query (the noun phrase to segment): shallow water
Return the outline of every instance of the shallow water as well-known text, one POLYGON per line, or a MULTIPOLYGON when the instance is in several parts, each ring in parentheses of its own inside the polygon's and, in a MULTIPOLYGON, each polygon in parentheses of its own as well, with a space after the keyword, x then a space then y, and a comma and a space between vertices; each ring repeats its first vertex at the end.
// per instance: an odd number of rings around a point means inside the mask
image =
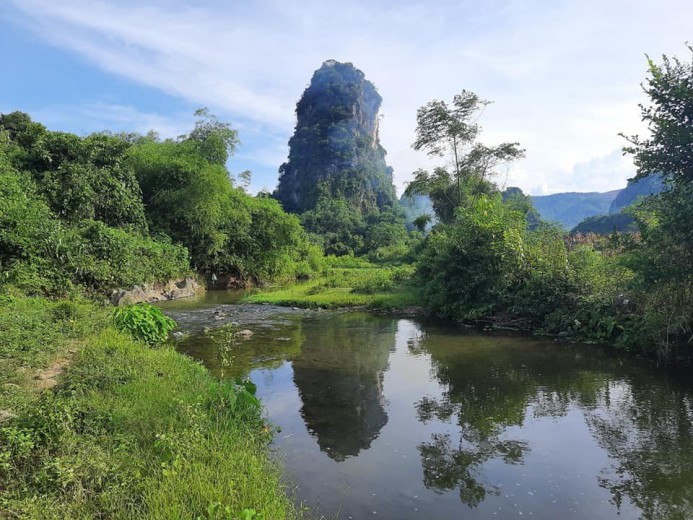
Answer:
POLYGON ((256 384, 270 421, 280 429, 274 444, 284 461, 288 480, 297 486, 297 499, 319 513, 342 519, 384 518, 393 519, 522 518, 551 519, 650 518, 693 519, 693 390, 690 384, 634 359, 622 359, 596 348, 565 344, 548 339, 466 334, 460 329, 362 313, 301 311, 265 306, 218 305, 218 294, 191 304, 165 307, 190 334, 178 344, 180 350, 198 358, 220 377, 249 376, 256 384), (221 326, 233 322, 233 330, 250 329, 255 333, 248 340, 235 337, 221 326))

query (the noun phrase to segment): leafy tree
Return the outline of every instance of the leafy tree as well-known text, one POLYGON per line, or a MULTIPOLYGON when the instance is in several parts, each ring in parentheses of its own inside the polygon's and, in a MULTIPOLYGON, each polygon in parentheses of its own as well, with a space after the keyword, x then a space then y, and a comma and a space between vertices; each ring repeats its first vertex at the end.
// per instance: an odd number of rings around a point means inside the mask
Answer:
POLYGON ((246 196, 242 200, 250 218, 250 224, 246 230, 233 233, 234 222, 228 222, 231 239, 228 251, 236 259, 236 265, 242 266, 244 270, 240 273, 243 277, 258 280, 289 278, 296 273, 297 263, 304 263, 300 273, 311 272, 313 266, 305 265, 312 261, 315 250, 311 248, 297 216, 284 212, 278 201, 270 198, 253 198, 246 196))
POLYGON ((227 223, 234 221, 238 229, 246 229, 250 224, 250 215, 240 209, 243 194, 233 188, 224 165, 212 163, 199 154, 196 144, 188 140, 170 141, 161 142, 147 141, 132 147, 128 155, 128 162, 135 171, 141 186, 148 220, 153 231, 170 236, 175 242, 183 244, 189 248, 194 267, 201 271, 223 273, 224 256, 230 239, 227 223))
POLYGON ((301 216, 301 221, 306 231, 315 235, 317 239, 327 254, 346 255, 362 250, 364 245, 363 235, 365 227, 365 222, 362 215, 347 203, 346 199, 340 198, 321 197, 318 201, 314 209, 304 212, 301 216))
POLYGON ((5 129, 15 147, 8 154, 17 170, 30 172, 36 183, 38 190, 45 198, 52 211, 65 221, 75 223, 85 219, 99 220, 110 226, 119 227, 132 227, 146 233, 146 223, 140 189, 133 171, 124 164, 124 157, 130 144, 121 138, 107 134, 94 134, 84 138, 66 132, 50 132, 42 125, 32 122, 28 115, 18 112, 0 116, 0 129, 5 129))
MULTIPOLYGON (((676 186, 689 185, 693 182, 693 150, 690 146, 693 140, 693 59, 690 64, 663 55, 661 66, 648 58, 650 76, 643 88, 650 99, 651 105, 640 105, 642 119, 649 125, 650 137, 643 139, 636 135, 627 139, 632 143, 623 150, 633 155, 638 171, 636 179, 663 173, 665 180, 676 186)), ((688 49, 693 53, 693 46, 688 49)))
POLYGON ((505 143, 495 146, 487 146, 476 141, 482 129, 476 121, 490 101, 479 98, 475 93, 464 90, 453 98, 452 107, 443 101, 435 100, 420 108, 417 113, 416 139, 413 145, 413 149, 426 151, 430 156, 447 157, 452 160, 452 172, 445 167, 436 167, 432 173, 421 169, 414 173, 415 177, 407 188, 406 195, 425 194, 430 196, 439 219, 444 222, 452 222, 457 208, 472 201, 481 193, 491 193, 496 187, 489 181, 499 167, 524 156, 524 150, 520 148, 518 143, 505 143))
MULTIPOLYGON (((648 58, 649 76, 643 88, 650 101, 650 105, 641 105, 641 118, 648 124, 650 135, 644 139, 637 136, 628 137, 630 144, 623 151, 633 155, 638 171, 636 180, 661 174, 665 182, 665 190, 647 202, 652 215, 640 218, 644 245, 631 256, 632 264, 639 276, 641 287, 646 293, 644 305, 647 325, 652 334, 658 336, 663 347, 668 350, 670 341, 679 339, 685 342, 693 337, 693 206, 693 59, 689 62, 663 56, 661 65, 648 58)), ((688 46, 693 57, 693 48, 688 46)))
MULTIPOLYGON (((676 270, 680 274, 683 269, 688 270, 693 263, 693 169, 693 59, 690 64, 663 56, 662 64, 658 65, 648 58, 650 76, 643 88, 650 99, 650 106, 640 105, 642 118, 648 125, 651 135, 645 139, 635 135, 628 138, 631 145, 624 148, 624 152, 632 154, 638 171, 636 179, 662 175, 667 189, 654 199, 653 207, 658 217, 658 229, 651 238, 666 241, 677 251, 671 251, 676 270)), ((688 48, 693 54, 693 47, 688 48)))
POLYGON ((198 118, 193 129, 189 135, 184 136, 186 140, 194 144, 199 154, 211 163, 219 165, 225 165, 230 156, 234 154, 239 143, 240 143, 237 131, 231 128, 229 124, 221 122, 206 108, 202 108, 195 111, 194 115, 198 118))
POLYGON ((198 113, 202 118, 191 133, 176 140, 159 141, 155 136, 137 140, 128 153, 127 163, 135 171, 141 187, 148 220, 153 231, 169 236, 176 243, 183 244, 189 249, 193 265, 199 272, 257 281, 290 276, 293 270, 311 254, 298 218, 286 214, 277 203, 265 197, 254 198, 244 192, 243 188, 235 188, 225 164, 237 141, 235 131, 206 112, 198 113))

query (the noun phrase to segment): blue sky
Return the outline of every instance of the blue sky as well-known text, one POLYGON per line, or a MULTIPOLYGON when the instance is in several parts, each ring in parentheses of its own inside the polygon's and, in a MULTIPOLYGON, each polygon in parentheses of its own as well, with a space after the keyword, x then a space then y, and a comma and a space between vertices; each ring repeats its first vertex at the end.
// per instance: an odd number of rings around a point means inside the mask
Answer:
POLYGON ((684 42, 692 40, 693 1, 583 0, 396 1, 264 0, 6 0, 0 4, 0 54, 3 76, 0 86, 0 112, 23 110, 50 128, 84 134, 101 130, 145 132, 152 129, 167 137, 180 135, 192 129, 194 109, 205 106, 240 132, 242 146, 229 164, 231 172, 253 171, 252 191, 274 188, 295 122, 294 107, 315 69, 327 58, 353 62, 376 86, 383 97, 381 139, 400 191, 415 169, 432 165, 424 154, 412 150, 416 109, 432 99, 449 99, 464 88, 494 101, 481 118, 483 142, 518 141, 526 148, 528 157, 495 179, 502 185, 515 185, 533 194, 567 191, 604 191, 621 187, 634 172, 631 159, 622 157, 620 133, 643 133, 637 105, 645 100, 639 87, 647 72, 646 53, 655 59, 663 54, 688 57, 684 42))

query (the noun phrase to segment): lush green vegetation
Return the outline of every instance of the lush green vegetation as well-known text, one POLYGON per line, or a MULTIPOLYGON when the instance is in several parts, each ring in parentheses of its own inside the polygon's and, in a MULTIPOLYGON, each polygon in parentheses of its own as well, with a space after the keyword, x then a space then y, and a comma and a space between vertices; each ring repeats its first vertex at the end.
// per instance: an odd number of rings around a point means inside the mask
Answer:
POLYGON ((322 252, 310 244, 296 217, 285 213, 276 201, 263 197, 252 197, 234 186, 225 165, 237 142, 236 132, 203 110, 192 133, 175 140, 161 140, 155 136, 95 134, 82 138, 72 134, 52 132, 20 112, 0 116, 0 286, 12 285, 30 293, 65 294, 78 287, 102 294, 116 288, 144 282, 163 282, 189 274, 193 269, 202 275, 233 278, 240 283, 280 279, 309 274, 317 265, 322 252))
POLYGON ((260 406, 249 384, 216 381, 198 364, 168 347, 152 348, 116 330, 111 324, 108 310, 87 302, 51 301, 42 298, 4 297, 0 309, 0 333, 3 337, 2 349, 3 407, 11 404, 14 418, 0 423, 0 512, 8 517, 46 519, 81 518, 192 518, 215 519, 246 518, 280 519, 297 517, 291 499, 279 491, 278 470, 268 458, 266 446, 272 436, 260 416, 260 406), (56 373, 48 384, 46 371, 33 378, 34 368, 47 365, 52 356, 67 353, 66 349, 79 343, 80 347, 60 378, 60 384, 51 391, 39 391, 55 384, 56 373))
POLYGON ((365 261, 349 261, 349 256, 346 262, 332 260, 331 264, 339 266, 345 265, 349 267, 329 267, 320 275, 309 281, 297 283, 273 289, 269 288, 247 296, 244 301, 250 303, 269 303, 278 305, 329 309, 362 307, 381 310, 400 310, 416 306, 420 300, 418 292, 409 282, 414 269, 408 265, 397 267, 378 267, 365 261))
POLYGON ((137 306, 113 312, 95 303, 114 289, 147 282, 156 284, 195 273, 227 283, 297 283, 254 293, 246 301, 316 308, 402 309, 421 306, 425 312, 448 319, 536 330, 665 356, 690 355, 693 324, 693 65, 664 57, 661 65, 652 62, 645 90, 651 101, 641 112, 651 131, 649 138, 631 137, 626 151, 634 156, 641 182, 664 183, 664 190, 630 209, 638 233, 571 234, 541 220, 530 199, 517 189, 498 190, 493 174, 525 154, 518 143, 481 144, 478 117, 488 102, 467 91, 455 97, 451 105, 435 100, 418 111, 416 149, 449 159, 448 165, 416 172, 406 196, 429 197, 435 215, 418 214, 407 232, 377 137, 377 112, 381 97, 351 64, 325 63, 297 107, 299 121, 276 195, 292 215, 266 194, 252 197, 234 182, 225 166, 239 141, 235 131, 203 110, 190 134, 164 141, 156 136, 96 134, 85 137, 50 131, 20 112, 0 116, 0 444, 0 514, 25 518, 292 518, 296 515, 267 456, 268 431, 250 385, 215 381, 203 368, 166 347, 150 348, 163 342, 174 324, 151 306, 137 306))
MULTIPOLYGON (((568 236, 561 230, 536 221, 522 196, 502 196, 488 178, 488 170, 474 167, 479 155, 494 150, 475 143, 478 128, 466 118, 475 112, 473 94, 456 98, 453 109, 437 101, 421 109, 415 147, 427 147, 438 154, 447 151, 454 159, 455 169, 438 168, 432 173, 418 172, 408 191, 429 195, 440 221, 426 238, 416 262, 416 277, 423 290, 423 304, 430 313, 457 320, 474 320, 533 328, 586 340, 605 342, 670 357, 678 348, 686 349, 693 337, 693 280, 690 267, 693 263, 693 158, 693 128, 690 115, 693 110, 693 65, 665 58, 661 66, 650 61, 650 76, 645 88, 652 105, 642 107, 642 115, 653 135, 646 139, 632 137, 626 151, 634 155, 640 180, 655 176, 654 184, 664 179, 667 188, 630 210, 638 224, 639 234, 585 235, 568 236), (456 122, 452 127, 455 139, 449 133, 430 133, 432 116, 456 122), (460 104, 467 98, 470 105, 460 104)), ((494 164, 492 155, 487 164, 494 164)))
POLYGON ((20 112, 0 116, 0 334, 3 338, 0 350, 0 516, 28 518, 293 518, 298 516, 278 480, 279 470, 268 460, 269 427, 261 420, 261 409, 249 385, 215 381, 200 365, 168 348, 149 348, 165 341, 174 324, 157 309, 143 304, 111 311, 94 303, 115 289, 145 283, 161 283, 192 274, 254 282, 310 276, 323 262, 320 248, 310 245, 297 217, 284 213, 277 201, 264 197, 251 197, 233 184, 225 165, 237 142, 236 132, 204 111, 192 133, 174 140, 162 140, 155 136, 96 134, 85 137, 50 131, 20 112))

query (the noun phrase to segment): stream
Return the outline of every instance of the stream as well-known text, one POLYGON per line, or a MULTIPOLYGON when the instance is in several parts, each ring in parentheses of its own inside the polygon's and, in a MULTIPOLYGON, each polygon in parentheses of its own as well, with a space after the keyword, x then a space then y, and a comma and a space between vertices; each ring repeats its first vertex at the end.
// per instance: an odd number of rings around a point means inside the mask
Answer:
POLYGON ((401 520, 476 518, 591 519, 693 519, 693 385, 688 378, 671 374, 646 362, 604 349, 544 338, 472 333, 453 326, 359 312, 303 310, 271 306, 237 304, 240 294, 211 292, 198 299, 166 302, 161 305, 186 334, 176 348, 197 359, 219 378, 250 377, 265 408, 268 421, 278 429, 273 445, 285 469, 286 482, 295 490, 297 502, 328 518, 351 519, 380 518, 401 520), (252 335, 238 336, 240 330, 251 330, 252 335))

